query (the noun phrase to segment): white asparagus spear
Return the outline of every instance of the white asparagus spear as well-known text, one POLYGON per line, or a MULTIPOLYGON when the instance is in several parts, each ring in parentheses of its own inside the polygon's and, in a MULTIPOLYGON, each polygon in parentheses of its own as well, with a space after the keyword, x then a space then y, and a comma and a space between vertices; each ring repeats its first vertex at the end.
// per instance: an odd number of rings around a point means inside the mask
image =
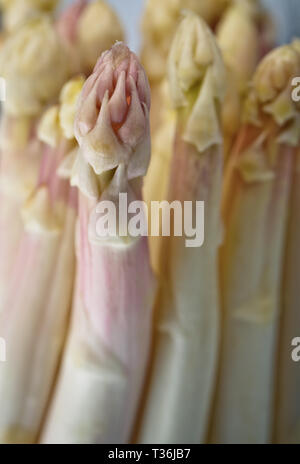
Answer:
POLYGON ((80 195, 79 220, 77 234, 77 258, 78 272, 72 321, 62 366, 42 438, 42 443, 125 443, 129 441, 140 395, 148 354, 151 331, 151 312, 154 294, 154 280, 151 271, 146 237, 119 236, 101 237, 97 231, 97 210, 106 199, 119 211, 118 193, 127 193, 131 200, 139 200, 141 195, 141 178, 146 172, 149 163, 150 149, 149 119, 150 93, 146 76, 136 56, 119 42, 102 55, 93 72, 85 84, 78 107, 76 134, 80 147, 80 152, 73 168, 71 182, 79 187, 80 195))
POLYGON ((223 216, 226 234, 224 244, 221 250, 221 288, 223 311, 222 341, 219 373, 212 430, 211 441, 219 443, 267 443, 271 441, 272 430, 277 332, 278 326, 280 285, 282 274, 282 261, 286 227, 288 201, 291 182, 291 169, 295 148, 295 139, 290 137, 298 117, 295 105, 291 98, 290 86, 293 75, 299 71, 299 56, 292 46, 285 46, 270 53, 261 63, 256 71, 246 105, 246 121, 241 130, 229 159, 224 181, 223 216))
POLYGON ((225 69, 214 36, 204 21, 195 14, 187 12, 176 33, 169 56, 169 78, 172 101, 177 110, 177 125, 169 187, 168 201, 179 200, 182 205, 184 201, 192 201, 194 209, 196 201, 205 201, 205 237, 203 245, 197 248, 186 248, 186 236, 175 236, 165 237, 161 249, 161 287, 156 306, 154 343, 148 383, 146 387, 137 440, 142 443, 199 443, 205 440, 214 386, 219 338, 219 320, 217 254, 220 236, 220 200, 222 165, 222 136, 220 128, 220 107, 224 94, 225 69))
POLYGON ((27 201, 23 209, 24 231, 16 258, 9 287, 7 291, 0 320, 0 333, 7 343, 7 361, 0 366, 0 443, 34 443, 37 439, 62 352, 72 295, 75 266, 75 222, 77 211, 77 189, 70 189, 69 182, 58 178, 57 169, 70 148, 74 146, 74 133, 72 142, 63 138, 64 128, 70 125, 71 113, 75 113, 76 98, 70 99, 71 88, 77 97, 83 84, 81 79, 74 79, 63 88, 59 112, 57 106, 48 110, 44 116, 39 128, 39 136, 51 142, 52 147, 45 148, 36 189, 27 201))
POLYGON ((29 22, 14 33, 7 39, 0 51, 0 75, 6 80, 6 100, 2 106, 3 113, 1 119, 1 144, 0 201, 0 313, 5 292, 11 277, 11 271, 17 250, 19 240, 23 231, 21 216, 21 206, 28 195, 35 188, 41 155, 41 146, 36 136, 36 120, 46 105, 57 96, 69 73, 68 61, 65 54, 62 50, 51 21, 44 17, 29 22), (57 69, 54 75, 52 69, 57 69))
MULTIPOLYGON (((74 199, 70 197, 67 181, 60 181, 63 185, 58 187, 53 179, 49 179, 50 185, 45 184, 45 179, 42 175, 40 185, 27 203, 23 213, 25 222, 24 236, 21 241, 11 280, 4 303, 0 321, 0 332, 7 345, 7 361, 0 366, 0 443, 31 443, 36 440, 61 351, 67 315, 70 303, 73 281, 74 264, 73 237, 75 216, 74 199)), ((48 153, 43 156, 45 164, 41 166, 45 175, 49 175, 48 166, 55 170, 57 167, 54 153, 48 153)), ((62 146, 57 155, 61 155, 65 150, 62 146)))

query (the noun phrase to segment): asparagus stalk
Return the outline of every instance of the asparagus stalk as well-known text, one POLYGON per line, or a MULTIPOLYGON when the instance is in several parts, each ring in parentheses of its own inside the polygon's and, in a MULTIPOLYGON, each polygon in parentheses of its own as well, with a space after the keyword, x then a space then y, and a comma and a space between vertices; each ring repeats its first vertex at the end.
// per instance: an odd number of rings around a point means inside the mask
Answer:
MULTIPOLYGON (((275 440, 279 443, 299 443, 300 437, 300 415, 299 392, 300 385, 299 366, 292 357, 292 351, 295 347, 292 343, 295 337, 299 336, 300 319, 299 318, 299 266, 300 258, 299 251, 300 217, 299 212, 300 190, 300 151, 298 147, 297 157, 296 155, 293 167, 292 188, 288 208, 288 230, 286 239, 284 263, 283 280, 281 295, 281 307, 280 334, 278 348, 278 361, 275 427, 275 440)), ((300 125, 299 120, 295 128, 295 140, 299 146, 300 132, 300 125)), ((300 54, 300 40, 293 43, 300 54)))
POLYGON ((154 293, 154 282, 150 267, 146 237, 123 236, 118 234, 105 238, 97 233, 98 209, 104 201, 111 201, 119 212, 119 193, 126 193, 132 201, 141 198, 141 177, 145 174, 149 162, 150 150, 149 120, 150 94, 146 76, 136 56, 122 43, 118 43, 102 55, 92 74, 85 83, 79 103, 75 127, 80 150, 72 170, 71 182, 79 186, 80 194, 79 219, 77 234, 77 262, 78 270, 72 321, 62 366, 42 438, 42 443, 125 443, 129 440, 140 394, 147 359, 151 329, 151 311, 154 293))
POLYGON ((0 50, 0 75, 6 80, 6 100, 2 107, 0 147, 1 151, 0 202, 0 313, 5 292, 11 277, 10 272, 12 268, 17 250, 18 243, 23 230, 21 215, 21 207, 24 201, 34 188, 36 183, 40 161, 41 146, 36 137, 36 121, 46 104, 56 97, 69 72, 68 62, 59 42, 52 24, 47 18, 39 18, 26 24, 8 38, 0 50), (41 55, 43 48, 45 52, 41 55), (52 69, 56 70, 54 75, 52 69))
POLYGON ((291 168, 297 142, 294 135, 294 127, 299 116, 295 104, 291 98, 291 78, 299 73, 299 55, 292 46, 284 46, 270 53, 261 63, 256 71, 246 105, 246 117, 229 160, 225 174, 222 212, 226 231, 224 244, 221 251, 221 285, 223 317, 221 356, 211 440, 218 443, 267 443, 271 440, 274 392, 274 378, 279 309, 280 284, 282 275, 282 260, 287 218, 287 208, 291 182, 291 168))
MULTIPOLYGON (((74 144, 74 139, 69 141, 62 136, 63 131, 59 125, 59 118, 52 118, 52 108, 44 115, 39 132, 43 139, 53 140, 53 147, 45 147, 36 188, 23 207, 24 230, 0 320, 1 336, 6 340, 8 356, 7 361, 0 366, 0 443, 32 443, 36 442, 59 362, 65 335, 71 301, 74 277, 75 261, 74 233, 75 229, 77 194, 76 188, 70 189, 69 182, 58 178, 57 170, 64 156, 74 144), (62 134, 53 138, 54 132, 62 134)), ((74 86, 74 92, 78 94, 78 79, 67 84, 69 93, 62 90, 61 110, 70 103, 64 101, 65 94, 70 93, 70 87, 74 86)), ((58 116, 63 117, 65 113, 55 108, 58 116)))
POLYGON ((188 12, 180 24, 172 45, 169 58, 169 78, 172 100, 177 112, 177 125, 169 186, 168 201, 192 201, 195 208, 195 201, 205 201, 205 240, 202 247, 194 248, 186 247, 184 236, 163 237, 161 265, 163 278, 156 307, 153 351, 138 437, 138 441, 144 443, 197 443, 205 441, 215 378, 215 370, 217 361, 219 316, 218 297, 217 252, 220 236, 220 219, 219 214, 222 167, 222 136, 220 128, 220 109, 224 93, 225 70, 214 36, 204 21, 194 13, 188 12))
MULTIPOLYGON (((147 204, 149 213, 151 210, 151 205, 152 201, 164 201, 167 197, 173 148, 173 143, 175 135, 176 123, 176 113, 172 107, 169 94, 169 86, 166 79, 162 84, 161 101, 162 105, 160 127, 154 133, 152 139, 152 145, 151 162, 145 180, 143 188, 144 198, 147 204)), ((150 236, 149 239, 151 262, 152 267, 156 274, 160 275, 160 257, 161 237, 150 236)), ((152 224, 151 213, 148 218, 149 228, 152 224)))

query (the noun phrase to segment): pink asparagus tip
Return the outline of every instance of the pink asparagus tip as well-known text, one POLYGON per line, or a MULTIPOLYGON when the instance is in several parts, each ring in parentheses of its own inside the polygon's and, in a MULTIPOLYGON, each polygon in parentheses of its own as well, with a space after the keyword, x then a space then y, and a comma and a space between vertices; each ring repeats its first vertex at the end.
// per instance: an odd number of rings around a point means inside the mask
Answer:
POLYGON ((78 22, 85 8, 88 4, 88 0, 77 0, 68 7, 60 16, 58 20, 56 25, 58 33, 62 39, 70 43, 74 43, 76 39, 77 30, 78 22))
POLYGON ((106 170, 111 169, 120 164, 126 165, 134 178, 137 174, 137 168, 140 175, 144 175, 148 165, 150 152, 149 133, 150 89, 146 74, 136 55, 132 52, 122 43, 118 42, 109 50, 103 53, 97 62, 93 72, 86 82, 80 95, 75 123, 75 134, 79 144, 83 149, 85 158, 98 174, 106 170), (143 157, 144 163, 136 162, 135 154, 143 157))

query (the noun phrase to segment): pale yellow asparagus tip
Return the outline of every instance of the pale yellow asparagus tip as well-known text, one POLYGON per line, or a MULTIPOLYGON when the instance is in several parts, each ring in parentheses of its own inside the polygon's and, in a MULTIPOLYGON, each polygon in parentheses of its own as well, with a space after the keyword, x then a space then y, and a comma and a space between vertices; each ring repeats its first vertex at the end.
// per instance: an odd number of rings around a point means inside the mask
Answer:
POLYGON ((52 147, 57 147, 60 139, 61 139, 62 133, 59 121, 59 109, 58 105, 54 105, 45 111, 41 119, 38 126, 38 136, 39 140, 52 147))
POLYGON ((60 124, 65 138, 70 139, 75 138, 74 132, 74 128, 75 116, 77 105, 78 98, 83 87, 84 83, 84 79, 81 75, 73 79, 72 79, 64 85, 60 94, 60 105, 59 116, 60 124))
POLYGON ((300 55, 292 44, 277 48, 268 54, 259 65, 252 81, 251 88, 245 102, 243 118, 245 122, 261 128, 261 135, 248 148, 239 161, 239 171, 245 181, 261 180, 266 179, 270 180, 274 176, 273 169, 279 150, 279 143, 291 146, 297 146, 300 139, 299 115, 300 105, 292 99, 292 78, 300 74, 300 55), (268 138, 268 149, 266 153, 264 145, 268 138), (267 153, 267 157, 263 155, 267 153))
POLYGON ((111 47, 115 42, 124 40, 124 31, 119 19, 112 7, 102 0, 96 0, 86 6, 79 19, 77 33, 79 51, 84 72, 85 71, 91 72, 100 54, 111 47))
MULTIPOLYGON (((60 92, 59 103, 58 105, 54 105, 45 111, 40 121, 38 128, 38 138, 45 143, 53 147, 58 147, 60 141, 64 138, 75 142, 74 125, 78 99, 84 84, 84 79, 81 75, 72 79, 65 84, 60 92)), ((70 147, 70 151, 65 155, 60 164, 57 172, 60 177, 65 178, 71 178, 73 166, 75 162, 77 154, 77 146, 73 147, 71 143, 70 147)))
POLYGON ((250 0, 246 0, 233 3, 231 7, 226 12, 218 25, 216 33, 218 43, 220 47, 226 64, 238 79, 239 90, 243 91, 248 81, 252 76, 255 70, 259 57, 260 40, 258 28, 258 20, 260 9, 257 3, 250 0))
POLYGON ((148 0, 142 20, 142 30, 144 38, 144 43, 142 53, 142 57, 150 79, 155 80, 159 80, 163 78, 165 74, 165 64, 176 28, 180 20, 182 10, 185 9, 192 11, 199 15, 210 25, 214 25, 232 0, 185 0, 166 0, 162 1, 158 0, 148 0))
POLYGON ((67 79, 70 71, 69 62, 61 45, 58 38, 52 22, 46 17, 39 17, 27 23, 8 38, 0 50, 0 75, 6 80, 7 90, 7 96, 4 107, 4 111, 9 114, 16 116, 25 115, 34 116, 41 112, 45 105, 57 96, 63 84, 67 79))
POLYGON ((186 119, 183 137, 185 141, 193 144, 200 152, 213 145, 222 143, 222 135, 220 125, 218 108, 223 100, 225 91, 226 73, 222 58, 213 34, 205 22, 193 12, 187 12, 178 29, 171 48, 168 63, 168 71, 170 87, 170 92, 173 104, 177 110, 183 110, 182 115, 186 119))
POLYGON ((77 101, 85 80, 81 75, 68 81, 62 88, 59 98, 59 105, 54 105, 46 110, 41 119, 38 128, 38 136, 41 141, 53 147, 57 147, 61 137, 68 139, 72 139, 75 137, 74 132, 74 125, 77 101))
POLYGON ((294 77, 300 75, 300 54, 297 50, 297 45, 290 44, 277 48, 266 56, 259 65, 253 79, 253 85, 245 104, 245 110, 244 117, 246 121, 259 126, 268 115, 272 117, 277 125, 284 128, 280 136, 280 141, 292 143, 296 143, 297 133, 297 124, 299 109, 299 102, 294 101, 292 97, 292 81, 294 77))
POLYGON ((52 13, 58 4, 58 0, 0 0, 0 7, 3 11, 3 23, 5 31, 12 32, 29 20, 38 15, 43 14, 48 14, 52 13))

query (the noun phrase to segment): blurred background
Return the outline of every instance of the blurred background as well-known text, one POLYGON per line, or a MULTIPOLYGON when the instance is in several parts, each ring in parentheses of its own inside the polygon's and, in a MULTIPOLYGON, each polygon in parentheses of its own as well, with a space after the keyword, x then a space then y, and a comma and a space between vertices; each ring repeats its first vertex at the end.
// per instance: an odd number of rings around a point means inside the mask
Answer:
MULTIPOLYGON (((300 36, 300 0, 263 0, 263 2, 268 9, 271 10, 275 21, 278 33, 277 39, 279 44, 287 42, 296 36, 300 36)), ((140 36, 139 31, 140 19, 144 4, 147 0, 107 0, 117 10, 127 31, 128 44, 134 51, 139 52, 140 36)), ((73 2, 73 0, 65 0, 64 4, 67 5, 73 2)))

